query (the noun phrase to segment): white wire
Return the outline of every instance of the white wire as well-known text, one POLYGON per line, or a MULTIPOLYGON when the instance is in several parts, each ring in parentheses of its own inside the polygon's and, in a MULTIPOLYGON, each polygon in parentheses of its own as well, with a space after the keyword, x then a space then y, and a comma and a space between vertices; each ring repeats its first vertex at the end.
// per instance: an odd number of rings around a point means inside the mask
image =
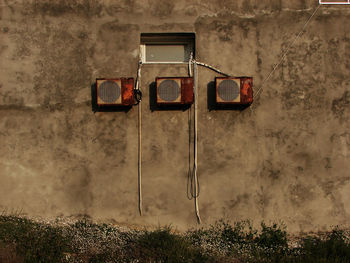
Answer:
POLYGON ((190 56, 188 64, 188 67, 189 77, 192 77, 192 71, 191 67, 192 69, 193 58, 193 54, 191 51, 190 56))
POLYGON ((142 63, 140 59, 138 66, 137 73, 136 83, 135 88, 138 90, 140 90, 140 85, 139 81, 140 83, 141 73, 141 67, 142 63))
POLYGON ((318 5, 318 6, 309 18, 304 25, 302 29, 287 48, 279 62, 274 66, 272 70, 268 75, 263 81, 253 97, 254 99, 258 97, 262 90, 263 86, 267 80, 271 77, 274 72, 280 65, 283 61, 290 49, 295 43, 297 39, 301 36, 302 33, 306 28, 309 23, 320 7, 322 5, 318 5))
POLYGON ((193 170, 194 176, 194 195, 195 209, 197 220, 200 225, 201 221, 201 220, 199 212, 198 197, 198 180, 197 173, 198 153, 198 121, 197 117, 198 105, 198 74, 197 65, 196 62, 193 66, 194 76, 194 124, 194 172, 193 170))
POLYGON ((197 61, 193 59, 192 62, 195 64, 208 68, 218 73, 228 77, 232 75, 225 73, 214 67, 204 63, 200 62, 197 61))
MULTIPOLYGON (((138 104, 138 180, 139 200, 139 205, 138 203, 140 216, 142 216, 143 213, 142 208, 142 200, 143 202, 142 195, 142 131, 141 127, 142 123, 142 115, 141 100, 138 104)), ((140 90, 141 82, 141 68, 142 64, 141 59, 139 62, 137 76, 136 89, 140 90)))

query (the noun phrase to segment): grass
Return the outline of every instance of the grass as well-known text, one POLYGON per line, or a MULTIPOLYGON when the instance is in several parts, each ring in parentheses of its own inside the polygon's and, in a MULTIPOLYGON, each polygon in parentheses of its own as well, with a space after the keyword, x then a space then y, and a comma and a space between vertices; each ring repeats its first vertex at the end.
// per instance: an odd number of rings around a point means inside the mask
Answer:
POLYGON ((215 262, 215 258, 209 255, 205 255, 200 249, 192 245, 185 237, 175 234, 171 232, 171 228, 165 226, 165 228, 152 231, 147 231, 142 234, 136 242, 133 248, 133 256, 135 261, 137 260, 140 262, 183 262, 199 262, 215 262))
POLYGON ((35 262, 39 263, 50 262, 62 262, 64 256, 63 252, 69 250, 69 244, 68 239, 64 236, 61 227, 53 226, 46 224, 42 224, 33 221, 26 218, 13 216, 0 216, 0 241, 3 245, 3 248, 7 246, 14 247, 17 255, 23 258, 25 262, 35 262))
POLYGON ((6 263, 77 262, 83 263, 130 262, 148 263, 153 262, 194 262, 228 263, 283 262, 289 263, 318 262, 342 263, 350 262, 350 245, 348 232, 337 228, 327 233, 316 235, 308 235, 297 238, 293 245, 287 234, 286 226, 282 224, 267 225, 263 221, 258 229, 254 228, 249 221, 243 221, 230 224, 224 221, 220 221, 209 227, 191 230, 181 234, 176 233, 169 227, 160 228, 153 231, 125 229, 107 224, 97 224, 88 219, 84 219, 69 223, 58 222, 54 223, 37 222, 24 217, 7 215, 0 215, 0 262, 6 263))

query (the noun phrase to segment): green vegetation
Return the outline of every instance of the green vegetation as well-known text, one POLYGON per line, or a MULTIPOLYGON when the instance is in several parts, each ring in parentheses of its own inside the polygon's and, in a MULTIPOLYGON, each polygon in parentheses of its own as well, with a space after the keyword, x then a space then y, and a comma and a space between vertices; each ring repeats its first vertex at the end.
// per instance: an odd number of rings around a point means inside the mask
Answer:
POLYGON ((350 262, 350 243, 348 232, 337 228, 328 233, 295 238, 288 238, 286 227, 282 224, 276 224, 268 225, 262 222, 259 228, 255 229, 248 220, 231 224, 224 221, 220 221, 210 227, 191 230, 181 234, 175 232, 169 227, 160 228, 153 231, 141 230, 134 230, 106 224, 97 224, 86 218, 72 223, 61 222, 49 223, 39 222, 18 216, 0 215, 0 262, 8 263, 75 262, 85 263, 104 262, 148 262, 222 262, 226 263, 285 262, 291 263, 314 262, 327 262, 341 263, 350 262))
POLYGON ((22 257, 27 262, 62 262, 64 252, 69 250, 69 244, 68 239, 64 236, 60 227, 51 226, 47 224, 41 224, 25 218, 12 216, 0 216, 0 240, 1 244, 13 247, 15 247, 18 256, 22 257))

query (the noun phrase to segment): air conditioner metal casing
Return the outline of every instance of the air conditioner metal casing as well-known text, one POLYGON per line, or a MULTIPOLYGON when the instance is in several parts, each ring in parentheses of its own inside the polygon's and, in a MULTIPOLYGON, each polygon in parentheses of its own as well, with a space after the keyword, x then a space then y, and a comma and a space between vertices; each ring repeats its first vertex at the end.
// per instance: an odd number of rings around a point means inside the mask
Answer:
POLYGON ((97 89, 96 87, 97 106, 132 106, 134 103, 134 78, 96 78, 96 83, 97 89))
POLYGON ((216 104, 233 105, 235 104, 240 105, 250 105, 253 101, 253 77, 215 77, 216 97, 216 104))
POLYGON ((192 104, 194 100, 193 85, 193 77, 157 77, 156 80, 157 91, 157 95, 156 99, 158 105, 188 105, 192 104))

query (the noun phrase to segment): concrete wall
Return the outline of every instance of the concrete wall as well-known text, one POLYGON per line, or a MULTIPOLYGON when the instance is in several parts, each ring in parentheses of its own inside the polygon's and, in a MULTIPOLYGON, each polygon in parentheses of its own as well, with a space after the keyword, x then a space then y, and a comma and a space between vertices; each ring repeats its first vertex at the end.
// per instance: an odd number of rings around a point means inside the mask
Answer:
MULTIPOLYGON (((318 4, 318 0, 203 0, 148 0, 84 0, 56 1, 42 0, 30 1, 2 0, 0 8, 0 211, 21 211, 31 216, 51 217, 88 215, 97 220, 111 220, 121 223, 145 225, 171 224, 181 229, 196 226, 193 201, 187 199, 186 190, 189 161, 189 125, 190 111, 151 111, 149 94, 156 76, 187 76, 187 65, 146 65, 142 66, 143 162, 143 183, 144 217, 138 215, 137 168, 137 106, 126 112, 92 112, 91 87, 97 77, 136 77, 140 36, 141 32, 196 32, 196 59, 238 76, 243 75, 253 76, 255 93, 318 4)), ((213 223, 217 219, 265 221, 284 221, 291 231, 325 229, 337 224, 348 226, 350 215, 350 135, 349 131, 350 105, 350 29, 349 25, 350 9, 346 6, 322 6, 280 66, 266 83, 259 99, 250 107, 244 110, 208 110, 207 96, 212 89, 214 77, 219 75, 205 68, 199 68, 199 145, 200 213, 204 223, 213 223)))

